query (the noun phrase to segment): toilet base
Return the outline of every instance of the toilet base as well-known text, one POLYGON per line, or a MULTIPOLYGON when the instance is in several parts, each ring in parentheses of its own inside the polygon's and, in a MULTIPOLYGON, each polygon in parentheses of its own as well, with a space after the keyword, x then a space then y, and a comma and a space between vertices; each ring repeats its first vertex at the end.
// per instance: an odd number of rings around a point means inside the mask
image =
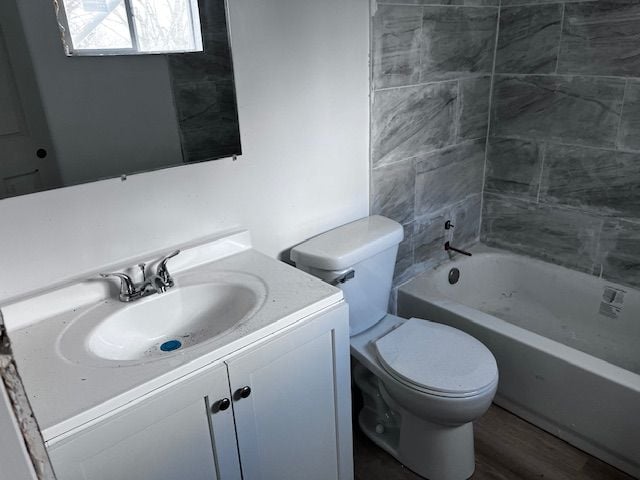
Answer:
POLYGON ((354 367, 353 378, 363 395, 364 405, 358 416, 360 428, 375 444, 389 453, 401 463, 416 473, 430 480, 466 480, 473 474, 475 466, 473 426, 471 422, 458 426, 439 425, 417 417, 401 407, 390 398, 381 382, 363 366, 358 364, 354 367))

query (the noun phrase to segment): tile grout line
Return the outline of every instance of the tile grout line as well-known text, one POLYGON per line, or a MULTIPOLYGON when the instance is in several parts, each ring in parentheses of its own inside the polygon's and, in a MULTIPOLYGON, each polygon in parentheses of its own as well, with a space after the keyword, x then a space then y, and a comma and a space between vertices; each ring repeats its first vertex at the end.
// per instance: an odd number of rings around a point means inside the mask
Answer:
MULTIPOLYGON (((378 2, 378 5, 391 6, 398 6, 421 7, 434 7, 439 8, 443 7, 450 8, 455 8, 462 9, 460 8, 478 9, 482 8, 489 9, 495 9, 499 8, 498 5, 465 5, 443 4, 433 3, 435 4, 427 4, 405 3, 386 2, 378 2)), ((598 1, 596 0, 574 0, 577 1, 598 1)))
MULTIPOLYGON (((410 157, 414 169, 413 184, 413 216, 412 220, 410 244, 411 267, 415 266, 415 244, 416 222, 416 213, 418 209, 417 182, 418 182, 417 167, 417 161, 418 155, 410 157)), ((419 37, 418 60, 418 79, 420 83, 422 79, 422 62, 424 42, 424 6, 420 6, 420 24, 419 37)))
MULTIPOLYGON (((398 90, 417 87, 435 85, 457 82, 460 78, 450 78, 441 80, 424 82, 420 82, 411 84, 394 86, 386 87, 375 89, 376 92, 388 91, 393 90, 398 90)), ((481 74, 476 75, 471 75, 467 77, 461 77, 464 78, 478 78, 484 76, 481 74)))
POLYGON ((480 237, 482 233, 483 216, 484 208, 484 197, 485 193, 488 157, 489 142, 491 129, 491 122, 493 102, 494 88, 498 46, 499 42, 502 0, 499 1, 498 12, 496 24, 495 42, 494 46, 493 57, 492 72, 490 78, 490 86, 488 103, 487 128, 485 142, 485 149, 483 169, 482 186, 480 198, 480 204, 479 227, 478 236, 480 237))
POLYGON ((540 162, 540 172, 538 180, 538 185, 536 201, 537 204, 540 204, 540 194, 541 192, 543 175, 547 152, 548 143, 544 142, 542 145, 542 150, 540 162))
POLYGON ((606 152, 619 153, 633 155, 640 155, 640 150, 622 149, 615 147, 617 146, 605 147, 581 144, 558 141, 554 141, 544 138, 526 137, 522 137, 514 135, 501 135, 493 137, 498 139, 526 141, 531 142, 544 142, 553 145, 558 146, 579 148, 606 152))
POLYGON ((566 3, 562 3, 562 10, 560 26, 560 33, 558 39, 556 63, 555 68, 555 72, 556 76, 558 73, 559 63, 560 59, 562 42, 564 31, 564 24, 566 7, 566 3))
POLYGON ((640 76, 631 76, 627 77, 618 75, 603 75, 580 73, 521 73, 499 72, 496 74, 503 77, 514 77, 518 78, 527 77, 567 77, 571 78, 578 77, 582 77, 588 79, 620 80, 636 79, 640 79, 640 76))
POLYGON ((533 206, 561 210, 561 211, 578 213, 586 216, 595 217, 603 220, 615 218, 617 221, 640 226, 640 220, 630 217, 617 216, 613 217, 597 209, 597 207, 589 208, 582 207, 561 203, 546 202, 536 203, 536 201, 531 198, 524 196, 519 196, 513 193, 509 193, 487 192, 487 196, 498 199, 507 200, 514 202, 518 202, 533 206))
POLYGON ((370 0, 368 13, 369 15, 369 49, 368 53, 369 61, 369 100, 368 104, 369 114, 368 148, 369 164, 369 200, 368 204, 369 210, 369 215, 373 214, 374 198, 375 193, 373 175, 372 175, 374 167, 372 134, 373 128, 373 106, 375 90, 374 77, 374 45, 373 38, 375 26, 374 21, 374 17, 377 7, 376 0, 370 0))
POLYGON ((615 144, 615 151, 621 151, 622 144, 621 142, 622 120, 623 120, 624 108, 626 100, 626 97, 629 85, 629 81, 628 78, 625 82, 620 112, 620 116, 617 128, 615 144))
POLYGON ((392 166, 399 164, 408 160, 415 160, 422 156, 426 156, 441 152, 461 146, 468 144, 477 143, 485 137, 475 137, 477 138, 462 139, 462 141, 449 144, 410 156, 401 158, 401 159, 383 163, 379 165, 373 166, 371 170, 376 170, 392 166))
MULTIPOLYGON (((562 73, 558 74, 554 73, 547 74, 541 73, 521 73, 495 72, 494 75, 504 77, 524 78, 529 77, 568 77, 570 78, 579 77, 587 79, 606 80, 619 80, 623 81, 634 80, 640 80, 640 76, 636 77, 628 77, 612 75, 599 75, 575 73, 562 73)), ((373 89, 377 92, 395 90, 447 83, 451 83, 459 80, 474 79, 480 78, 487 75, 487 73, 479 73, 474 75, 470 75, 454 78, 432 81, 422 82, 405 85, 392 86, 373 89)))
POLYGON ((461 81, 459 78, 457 81, 457 86, 456 105, 454 121, 454 134, 453 136, 455 145, 459 144, 464 139, 459 138, 461 127, 460 129, 460 125, 462 120, 463 106, 463 93, 462 88, 461 81))

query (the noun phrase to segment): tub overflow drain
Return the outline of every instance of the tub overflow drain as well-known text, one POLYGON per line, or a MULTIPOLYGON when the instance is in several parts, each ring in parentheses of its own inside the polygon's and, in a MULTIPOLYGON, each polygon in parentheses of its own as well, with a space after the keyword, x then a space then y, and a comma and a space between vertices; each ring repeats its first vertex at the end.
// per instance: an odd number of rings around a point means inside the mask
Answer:
POLYGON ((160 346, 160 350, 167 352, 172 351, 178 349, 182 346, 181 342, 177 340, 172 340, 165 342, 160 346))

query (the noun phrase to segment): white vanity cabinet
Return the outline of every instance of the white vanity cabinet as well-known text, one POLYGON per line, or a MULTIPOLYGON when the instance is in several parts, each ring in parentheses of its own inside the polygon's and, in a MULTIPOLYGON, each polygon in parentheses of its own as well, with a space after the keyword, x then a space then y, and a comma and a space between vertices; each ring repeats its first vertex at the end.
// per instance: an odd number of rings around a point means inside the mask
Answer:
POLYGON ((225 358, 223 363, 201 369, 198 373, 176 381, 111 415, 50 446, 49 452, 58 480, 213 480, 300 480, 348 480, 353 478, 352 454, 348 325, 346 304, 340 303, 225 358), (230 399, 229 409, 225 404, 224 399, 230 399))
POLYGON ((177 381, 164 390, 153 394, 133 405, 49 447, 49 454, 58 480, 174 480, 181 479, 206 480, 241 479, 235 439, 233 415, 231 408, 213 413, 211 409, 220 399, 229 398, 229 387, 225 365, 218 365, 189 379, 177 381))

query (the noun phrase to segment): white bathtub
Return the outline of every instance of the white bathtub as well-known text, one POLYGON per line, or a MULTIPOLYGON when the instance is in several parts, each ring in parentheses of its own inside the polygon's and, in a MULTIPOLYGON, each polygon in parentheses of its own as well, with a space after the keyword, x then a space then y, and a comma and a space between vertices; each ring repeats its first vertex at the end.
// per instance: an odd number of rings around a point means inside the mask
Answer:
POLYGON ((491 349, 499 363, 500 379, 496 403, 557 436, 640 479, 640 291, 534 259, 478 245, 471 249, 473 256, 457 258, 419 276, 400 288, 398 295, 398 313, 404 317, 420 317, 454 326, 475 336, 491 349), (449 272, 454 267, 461 271, 458 283, 451 285, 448 280, 449 272))

